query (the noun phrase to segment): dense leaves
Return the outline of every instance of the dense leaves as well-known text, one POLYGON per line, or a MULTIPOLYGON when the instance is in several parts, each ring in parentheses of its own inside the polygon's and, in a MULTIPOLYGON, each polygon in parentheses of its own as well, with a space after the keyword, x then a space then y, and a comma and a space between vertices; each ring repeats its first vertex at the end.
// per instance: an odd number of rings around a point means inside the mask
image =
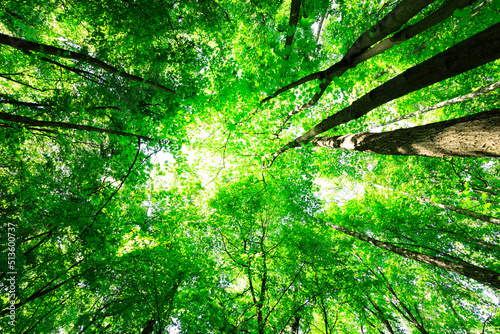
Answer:
POLYGON ((40 333, 500 333, 500 165, 498 161, 500 138, 498 84, 500 3, 496 0, 313 1, 309 0, 257 1, 194 1, 158 0, 40 1, 1 1, 0 6, 0 227, 1 332, 40 333), (424 156, 423 143, 432 149, 459 153, 424 156), (452 119, 458 126, 452 134, 442 129, 452 119), (385 155, 373 154, 375 136, 385 155))

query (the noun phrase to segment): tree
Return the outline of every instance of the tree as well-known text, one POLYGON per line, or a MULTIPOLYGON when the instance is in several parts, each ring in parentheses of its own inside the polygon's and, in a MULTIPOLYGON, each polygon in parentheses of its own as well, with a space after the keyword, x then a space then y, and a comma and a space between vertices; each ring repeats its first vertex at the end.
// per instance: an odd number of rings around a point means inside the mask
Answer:
POLYGON ((57 2, 34 0, 28 2, 6 1, 1 2, 0 145, 0 218, 2 230, 0 263, 2 331, 29 333, 173 333, 497 333, 499 326, 499 240, 497 219, 500 215, 499 111, 499 2, 466 0, 330 1, 295 0, 277 1, 177 1, 113 0, 57 2), (374 126, 395 121, 403 128, 379 133, 367 132, 374 126), (10 304, 15 307, 15 321, 11 317, 10 304))
POLYGON ((435 157, 450 157, 457 156, 461 157, 474 156, 500 156, 500 151, 496 151, 500 143, 500 114, 498 109, 450 120, 407 129, 403 129, 381 133, 360 133, 351 135, 330 137, 318 137, 311 140, 312 145, 322 147, 355 150, 370 153, 397 155, 417 155, 435 157))

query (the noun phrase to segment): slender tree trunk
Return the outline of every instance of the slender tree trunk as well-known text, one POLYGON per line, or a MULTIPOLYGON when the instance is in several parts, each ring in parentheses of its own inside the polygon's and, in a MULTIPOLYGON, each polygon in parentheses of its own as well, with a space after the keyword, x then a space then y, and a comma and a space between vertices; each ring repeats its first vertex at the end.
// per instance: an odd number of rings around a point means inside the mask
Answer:
MULTIPOLYGON (((455 206, 436 203, 427 198, 423 197, 414 196, 406 192, 399 192, 422 203, 426 203, 439 208, 452 211, 469 217, 475 219, 485 222, 491 223, 496 225, 500 225, 500 219, 495 217, 478 213, 468 209, 465 209, 455 206)), ((377 184, 373 184, 374 187, 378 188, 387 189, 385 190, 395 191, 394 189, 377 184)))
POLYGON ((343 227, 327 223, 327 225, 338 231, 369 243, 377 247, 381 248, 410 259, 449 271, 468 277, 480 282, 486 283, 496 289, 500 290, 500 273, 494 271, 489 269, 476 266, 463 261, 457 262, 431 255, 421 253, 393 245, 392 243, 380 241, 357 232, 355 232, 343 227))
MULTIPOLYGON (((435 157, 500 157, 500 109, 491 110, 451 120, 410 128, 381 133, 360 133, 342 136, 320 137, 311 140, 312 145, 326 148, 352 150, 370 153, 389 155, 409 155, 435 157)), ((459 212, 455 208, 453 211, 459 212)))
POLYGON ((299 330, 300 322, 301 318, 299 316, 295 316, 294 319, 294 321, 291 326, 291 334, 299 334, 299 330))
POLYGON ((319 87, 321 89, 313 97, 310 101, 292 110, 286 117, 282 123, 285 124, 289 121, 291 117, 301 111, 309 108, 316 104, 323 95, 328 87, 331 83, 334 77, 339 77, 350 68, 355 66, 362 62, 382 53, 396 45, 408 40, 413 37, 425 31, 452 16, 455 10, 466 7, 477 0, 455 0, 448 2, 440 8, 419 22, 400 31, 391 37, 383 40, 386 36, 400 28, 397 24, 402 22, 407 21, 419 11, 420 6, 425 6, 426 2, 419 2, 415 1, 406 3, 404 1, 397 5, 390 13, 364 34, 364 40, 354 44, 342 60, 325 70, 317 72, 302 78, 278 90, 271 96, 266 97, 261 103, 262 103, 290 89, 316 79, 326 79, 319 87), (370 37, 370 33, 382 26, 387 27, 392 27, 392 31, 386 29, 384 35, 376 37, 370 37), (382 41, 375 45, 380 39, 382 41), (417 5, 412 8, 411 5, 417 5))
POLYGON ((498 218, 483 214, 466 209, 454 206, 442 204, 432 202, 432 201, 426 198, 416 198, 421 202, 429 204, 433 206, 452 211, 466 216, 475 219, 497 225, 500 225, 500 219, 498 218))
POLYGON ((156 322, 155 318, 153 316, 147 323, 145 327, 142 331, 141 334, 149 334, 153 333, 154 329, 154 325, 156 322))
POLYGON ((386 317, 383 311, 377 304, 373 302, 369 296, 368 295, 366 296, 376 311, 376 315, 383 323, 389 332, 389 333, 394 334, 396 334, 395 333, 390 323, 386 317))
POLYGON ((473 92, 441 102, 431 106, 426 107, 414 112, 392 119, 386 122, 373 127, 370 130, 370 132, 377 128, 379 128, 410 118, 427 113, 427 112, 438 109, 455 104, 463 102, 480 97, 481 96, 489 93, 499 88, 500 88, 500 81, 491 84, 483 87, 473 92))
POLYGON ((403 308, 404 312, 395 304, 391 302, 390 304, 408 321, 414 325, 420 333, 425 334, 429 334, 423 325, 423 320, 421 325, 420 323, 419 323, 409 308, 403 303, 395 292, 392 288, 388 281, 387 280, 386 284, 389 291, 398 302, 401 306, 403 308))
POLYGON ((274 155, 273 160, 282 153, 291 148, 298 147, 309 142, 312 138, 337 126, 362 117, 372 110, 388 102, 438 82, 457 75, 500 58, 500 23, 497 24, 459 43, 445 51, 409 69, 363 96, 344 109, 325 119, 301 136, 281 147, 274 155))
MULTIPOLYGON (((324 93, 323 85, 330 85, 332 77, 341 75, 350 68, 349 63, 352 62, 353 57, 359 56, 361 50, 365 50, 392 33, 395 32, 420 11, 432 2, 431 0, 402 0, 394 9, 362 35, 358 39, 351 47, 341 61, 329 67, 328 69, 311 74, 296 81, 278 90, 272 95, 267 97, 260 102, 263 103, 271 99, 288 90, 313 80, 324 78, 328 78, 328 83, 325 83, 320 86, 324 93)), ((316 95, 311 101, 305 104, 299 111, 308 108, 317 102, 316 95)))
POLYGON ((29 41, 0 33, 0 44, 10 46, 26 53, 35 52, 39 52, 45 54, 86 62, 91 65, 99 68, 109 73, 114 74, 128 80, 139 82, 144 82, 152 87, 172 94, 176 94, 175 91, 159 84, 134 75, 129 74, 98 59, 76 52, 44 44, 29 41))
POLYGON ((260 290, 258 304, 256 305, 258 310, 257 318, 258 322, 259 334, 264 334, 265 321, 263 315, 263 308, 266 294, 267 290, 267 272, 266 253, 264 249, 264 243, 265 233, 264 231, 261 238, 260 245, 263 261, 263 272, 261 280, 261 288, 260 290))
MULTIPOLYGON (((289 22, 288 26, 296 28, 299 18, 301 4, 301 0, 292 0, 291 5, 290 11, 289 22)), ((286 33, 285 48, 292 45, 294 36, 294 32, 290 34, 289 35, 288 30, 286 33)), ((289 55, 288 54, 283 57, 288 60, 289 55)))
POLYGON ((318 45, 321 39, 321 35, 324 27, 325 21, 327 20, 328 14, 328 10, 326 10, 319 24, 318 29, 316 35, 316 45, 318 45))
MULTIPOLYGON (((146 140, 153 140, 148 137, 125 132, 113 130, 99 128, 91 126, 81 125, 62 122, 44 121, 36 120, 28 117, 9 114, 7 113, 0 112, 0 120, 2 120, 24 124, 29 126, 40 127, 45 127, 62 128, 79 130, 92 132, 105 133, 124 136, 130 136, 146 140)), ((42 131, 44 129, 29 128, 33 130, 38 130, 42 131)))
POLYGON ((475 238, 471 238, 463 235, 463 233, 459 233, 452 231, 440 229, 434 226, 430 225, 426 225, 428 228, 441 232, 455 236, 456 236, 456 240, 458 240, 462 242, 461 240, 465 240, 471 243, 471 244, 480 246, 484 248, 492 250, 495 249, 500 249, 500 245, 495 243, 483 241, 475 238))
POLYGON ((446 3, 441 7, 417 23, 402 30, 389 38, 385 39, 367 50, 352 60, 353 65, 356 65, 364 61, 384 52, 392 47, 405 41, 438 24, 439 23, 452 16, 455 10, 466 7, 477 1, 478 0, 453 0, 446 3))
MULTIPOLYGON (((55 290, 64 285, 70 281, 83 275, 83 273, 80 274, 72 276, 66 280, 50 288, 44 289, 40 289, 25 300, 21 302, 19 302, 15 304, 15 308, 17 309, 35 299, 42 297, 47 294, 55 290)), ((7 314, 9 311, 8 309, 4 309, 0 314, 3 315, 7 314)))

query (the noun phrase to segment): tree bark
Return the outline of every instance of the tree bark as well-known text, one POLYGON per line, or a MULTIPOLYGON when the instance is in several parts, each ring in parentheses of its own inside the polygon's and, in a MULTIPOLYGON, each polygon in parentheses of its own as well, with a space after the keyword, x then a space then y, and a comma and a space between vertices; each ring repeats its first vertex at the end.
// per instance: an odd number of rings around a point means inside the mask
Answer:
MULTIPOLYGON (((91 126, 67 123, 63 122, 43 121, 33 119, 28 117, 16 115, 0 112, 0 120, 2 120, 24 124, 31 126, 40 127, 47 127, 62 128, 79 130, 92 132, 105 133, 124 136, 130 136, 146 140, 153 140, 148 137, 125 132, 113 130, 99 128, 91 126)), ((36 130, 41 130, 43 129, 30 128, 36 130)))
POLYGON ((331 66, 326 70, 313 73, 294 82, 278 90, 272 95, 267 97, 261 101, 261 104, 271 99, 288 90, 313 80, 324 78, 328 78, 328 80, 320 86, 322 92, 315 95, 312 100, 301 107, 296 112, 292 111, 291 113, 295 113, 308 108, 318 101, 326 88, 334 77, 342 75, 346 71, 354 65, 349 65, 352 61, 353 57, 359 56, 360 52, 367 49, 390 34, 396 31, 421 10, 433 1, 427 0, 404 0, 394 8, 394 9, 362 35, 358 39, 351 47, 341 61, 331 66))
POLYGON ((129 74, 102 61, 98 59, 76 52, 44 44, 29 41, 0 33, 0 44, 10 46, 26 53, 35 52, 39 52, 45 54, 86 62, 91 65, 99 68, 107 72, 132 81, 143 82, 154 88, 173 94, 177 95, 175 91, 159 84, 134 75, 129 74))
POLYGON ((500 109, 491 110, 451 120, 410 128, 381 133, 360 133, 341 136, 319 137, 311 140, 312 145, 322 147, 337 149, 353 150, 362 152, 389 155, 407 155, 437 157, 500 157, 500 109))
POLYGON ((456 9, 460 9, 470 5, 478 0, 455 0, 453 1, 449 1, 440 8, 415 24, 404 29, 390 37, 380 42, 353 59, 351 64, 354 66, 377 55, 382 53, 396 45, 401 43, 411 38, 436 25, 448 18, 451 17, 456 9))
POLYGON ((394 334, 396 334, 395 333, 390 323, 385 315, 383 311, 377 304, 373 302, 371 298, 370 299, 369 295, 366 296, 376 311, 376 315, 383 323, 389 332, 389 333, 394 334))
POLYGON ((338 231, 369 243, 377 247, 381 248, 410 259, 449 271, 462 275, 487 284, 500 291, 500 273, 494 271, 489 269, 476 266, 463 261, 457 262, 431 255, 421 253, 396 246, 389 242, 383 242, 365 235, 348 229, 343 227, 327 223, 327 225, 338 231))
MULTIPOLYGON (((290 11, 289 22, 288 26, 296 28, 299 18, 301 4, 301 0, 292 0, 291 5, 290 11)), ((285 43, 285 48, 292 45, 294 36, 294 33, 290 34, 289 35, 287 31, 285 43)), ((284 58, 287 59, 289 58, 289 55, 285 55, 284 58)))
POLYGON ((426 107, 414 112, 395 118, 371 128, 370 131, 373 131, 374 129, 389 125, 403 120, 427 113, 427 112, 448 106, 474 99, 489 93, 499 88, 500 88, 500 80, 489 85, 483 87, 473 92, 441 102, 431 106, 426 107))
POLYGON ((485 222, 492 223, 490 224, 500 225, 500 219, 498 218, 483 214, 467 209, 462 208, 455 206, 435 203, 430 200, 426 198, 416 198, 421 202, 429 204, 436 207, 452 211, 471 218, 485 222))
POLYGON ((309 142, 312 138, 337 126, 362 117, 372 110, 390 101, 438 82, 452 77, 500 58, 500 23, 499 23, 459 43, 445 51, 411 68, 361 97, 350 105, 333 115, 325 119, 301 136, 281 147, 274 155, 273 160, 282 153, 291 148, 298 147, 309 142))

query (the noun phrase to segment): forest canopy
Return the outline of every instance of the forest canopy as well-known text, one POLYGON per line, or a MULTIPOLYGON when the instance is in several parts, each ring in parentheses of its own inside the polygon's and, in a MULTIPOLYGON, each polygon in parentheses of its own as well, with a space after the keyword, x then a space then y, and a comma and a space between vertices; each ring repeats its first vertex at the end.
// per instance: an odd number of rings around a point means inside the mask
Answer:
POLYGON ((292 333, 330 334, 335 333, 500 333, 500 1, 496 0, 216 0, 5 0, 0 2, 0 267, 1 333, 292 333))

